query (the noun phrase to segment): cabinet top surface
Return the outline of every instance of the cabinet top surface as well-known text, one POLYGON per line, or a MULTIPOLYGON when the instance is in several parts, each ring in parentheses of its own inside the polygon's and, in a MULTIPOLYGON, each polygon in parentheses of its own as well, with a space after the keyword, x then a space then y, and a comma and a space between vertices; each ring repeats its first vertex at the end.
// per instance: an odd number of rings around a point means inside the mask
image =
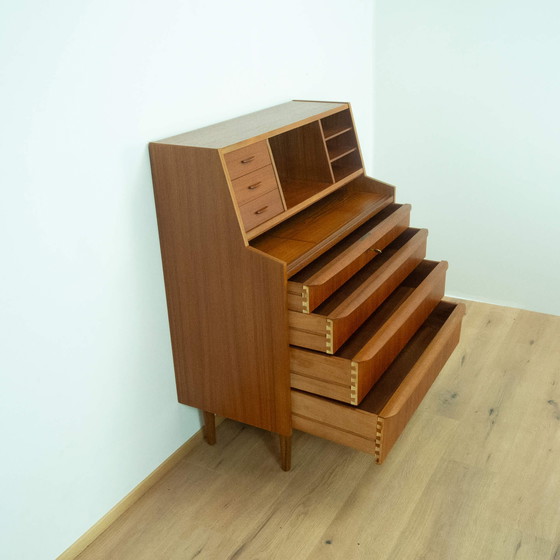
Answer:
POLYGON ((340 103, 313 101, 292 101, 189 132, 160 140, 156 143, 219 149, 253 139, 264 138, 291 128, 300 121, 313 120, 321 115, 333 113, 348 107, 347 103, 340 103))

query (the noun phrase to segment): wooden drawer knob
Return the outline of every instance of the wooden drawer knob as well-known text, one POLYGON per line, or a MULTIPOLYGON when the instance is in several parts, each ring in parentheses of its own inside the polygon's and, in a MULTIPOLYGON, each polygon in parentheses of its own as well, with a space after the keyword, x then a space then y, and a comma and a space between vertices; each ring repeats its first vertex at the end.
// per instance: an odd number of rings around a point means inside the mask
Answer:
POLYGON ((254 213, 258 215, 263 213, 267 210, 268 206, 268 205, 264 207, 254 212, 254 213))

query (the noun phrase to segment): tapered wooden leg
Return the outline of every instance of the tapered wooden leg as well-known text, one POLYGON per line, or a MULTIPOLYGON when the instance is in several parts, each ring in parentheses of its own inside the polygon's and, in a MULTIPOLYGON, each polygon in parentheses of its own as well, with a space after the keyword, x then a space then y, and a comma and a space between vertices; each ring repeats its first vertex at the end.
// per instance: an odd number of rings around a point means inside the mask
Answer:
POLYGON ((204 423, 204 429, 203 431, 205 439, 209 445, 214 445, 216 442, 215 416, 212 412, 203 411, 204 423))
POLYGON ((292 436, 279 435, 280 441, 281 468, 285 471, 289 471, 291 468, 291 448, 292 436))

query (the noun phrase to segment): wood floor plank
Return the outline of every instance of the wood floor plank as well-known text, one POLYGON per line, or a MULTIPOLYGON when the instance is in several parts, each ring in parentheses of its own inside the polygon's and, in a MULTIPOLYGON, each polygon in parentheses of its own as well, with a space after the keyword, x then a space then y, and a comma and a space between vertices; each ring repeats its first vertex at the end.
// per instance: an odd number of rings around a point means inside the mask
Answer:
POLYGON ((503 522, 495 516, 492 507, 496 500, 495 485, 500 475, 483 468, 451 461, 444 461, 424 491, 393 549, 386 558, 423 558, 433 560, 459 560, 490 559, 495 560, 516 559, 520 557, 549 559, 553 546, 549 541, 524 537, 517 527, 503 522), (538 549, 545 555, 530 556, 538 549), (522 550, 523 539, 526 547, 522 550))
POLYGON ((285 473, 279 468, 277 436, 227 420, 218 427, 216 446, 199 445, 79 556, 79 560, 261 559, 333 560, 346 559, 391 560, 560 560, 560 317, 468 302, 461 342, 383 465, 377 467, 368 455, 296 431, 294 435, 293 469, 285 473))
POLYGON ((424 406, 434 413, 461 420, 473 402, 480 398, 480 387, 486 385, 486 369, 491 358, 500 352, 509 331, 519 313, 517 309, 467 302, 466 316, 463 322, 461 338, 459 344, 446 365, 446 375, 439 375, 430 391, 430 398, 426 400, 424 406))
POLYGON ((420 407, 381 468, 376 469, 373 464, 362 479, 354 483, 353 491, 333 521, 326 529, 320 542, 315 548, 309 558, 315 560, 348 558, 381 560, 386 558, 400 534, 432 474, 439 464, 444 451, 453 439, 457 426, 456 420, 424 414, 420 407))
MULTIPOLYGON (((347 448, 342 448, 330 442, 309 436, 305 438, 305 447, 312 451, 303 468, 295 468, 289 483, 271 506, 266 525, 260 527, 258 533, 249 535, 243 546, 231 557, 278 559, 292 558, 305 559, 320 539, 325 527, 330 523, 347 499, 354 486, 348 482, 358 480, 374 465, 371 457, 347 448)), ((300 445, 296 444, 293 451, 296 456, 300 453, 300 445)))

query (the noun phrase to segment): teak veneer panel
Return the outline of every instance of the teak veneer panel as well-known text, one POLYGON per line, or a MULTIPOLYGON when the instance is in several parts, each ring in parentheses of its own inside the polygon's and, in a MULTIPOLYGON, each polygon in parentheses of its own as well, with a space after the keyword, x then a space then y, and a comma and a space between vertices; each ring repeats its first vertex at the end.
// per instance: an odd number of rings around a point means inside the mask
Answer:
POLYGON ((232 181, 232 184, 236 199, 240 207, 249 202, 272 190, 278 190, 278 186, 272 165, 268 165, 240 177, 232 181))
POLYGON ((393 198, 391 195, 365 191, 356 191, 346 186, 304 210, 292 218, 251 241, 253 247, 286 263, 288 275, 292 275, 308 264, 367 220, 392 202, 393 198))
POLYGON ((281 186, 285 196, 288 209, 289 208, 306 199, 298 191, 298 182, 302 181, 312 184, 319 184, 319 190, 335 182, 330 169, 328 154, 322 138, 322 134, 319 122, 315 121, 308 124, 270 138, 269 142, 278 174, 281 186), (295 185, 289 181, 296 181, 295 185))
POLYGON ((281 213, 284 209, 282 200, 279 192, 276 188, 275 190, 271 190, 252 200, 242 205, 239 209, 244 226, 248 230, 281 213))
POLYGON ((353 130, 353 120, 351 112, 349 108, 337 112, 329 116, 326 116, 321 119, 322 128, 325 140, 329 140, 349 130, 353 130))
POLYGON ((289 368, 284 264, 245 245, 219 154, 216 150, 151 144, 150 151, 176 377, 179 401, 197 408, 285 435, 291 435, 289 368))
POLYGON ((304 101, 291 101, 279 105, 192 131, 167 138, 158 142, 167 144, 218 149, 232 147, 237 148, 247 143, 265 139, 315 120, 320 116, 335 113, 348 108, 348 104, 342 103, 304 101))
POLYGON ((282 183, 286 203, 286 207, 290 210, 298 206, 308 200, 328 190, 332 187, 334 183, 293 179, 285 179, 282 183))
POLYGON ((255 171, 272 163, 267 143, 266 141, 261 141, 230 152, 225 154, 224 158, 230 178, 232 181, 242 176, 255 171))
POLYGON ((382 463, 459 341, 461 322, 464 312, 464 305, 441 302, 436 308, 359 406, 355 407, 297 390, 292 390, 292 407, 294 428, 349 446, 374 455, 377 463, 382 463))

